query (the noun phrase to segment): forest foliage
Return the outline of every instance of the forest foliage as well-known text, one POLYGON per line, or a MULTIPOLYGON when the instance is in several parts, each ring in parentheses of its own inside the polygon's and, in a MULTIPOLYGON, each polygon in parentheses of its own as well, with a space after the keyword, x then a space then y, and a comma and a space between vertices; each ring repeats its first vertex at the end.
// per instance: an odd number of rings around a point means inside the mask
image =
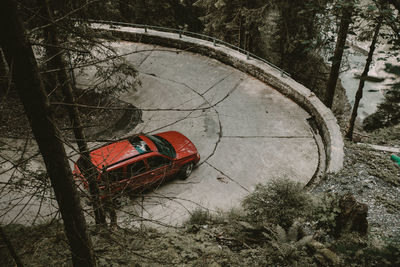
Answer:
MULTIPOLYGON (((229 211, 216 214, 200 208, 194 211, 184 226, 178 229, 166 229, 162 231, 146 227, 145 230, 117 228, 112 230, 90 227, 99 266, 125 266, 135 262, 142 266, 166 265, 213 266, 291 266, 295 265, 306 266, 374 266, 383 262, 385 266, 396 266, 399 262, 400 251, 397 243, 383 243, 377 240, 367 238, 354 231, 342 232, 339 237, 333 238, 332 234, 336 228, 336 220, 342 211, 339 204, 341 196, 333 194, 311 194, 298 184, 289 180, 281 180, 258 186, 254 193, 249 195, 244 201, 244 206, 229 211), (265 210, 265 204, 274 202, 278 198, 283 199, 273 206, 274 211, 265 210), (286 201, 284 199, 289 194, 295 196, 286 201), (287 207, 291 205, 297 206, 297 210, 287 207), (280 222, 288 226, 283 227, 280 222), (296 203, 299 199, 301 204, 296 203)), ((65 237, 60 224, 53 222, 46 225, 27 227, 16 225, 9 225, 6 229, 14 241, 23 243, 18 249, 23 261, 35 266, 51 263, 58 266, 68 264, 68 256, 65 237)), ((12 260, 5 250, 0 250, 1 262, 6 266, 12 264, 12 260)))

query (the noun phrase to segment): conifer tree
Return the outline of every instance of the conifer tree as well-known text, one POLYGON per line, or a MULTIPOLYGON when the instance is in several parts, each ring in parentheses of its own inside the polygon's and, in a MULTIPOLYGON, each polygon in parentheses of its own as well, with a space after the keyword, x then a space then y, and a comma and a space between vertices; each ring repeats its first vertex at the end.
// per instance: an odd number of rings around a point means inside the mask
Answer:
POLYGON ((326 88, 325 99, 325 103, 327 107, 331 108, 334 100, 336 86, 339 75, 340 68, 342 60, 343 53, 345 48, 346 40, 354 8, 354 0, 349 1, 343 1, 340 3, 341 7, 341 15, 337 38, 336 45, 334 53, 332 60, 332 64, 329 77, 326 88))
POLYGON ((69 77, 66 70, 66 64, 63 57, 64 56, 64 52, 59 44, 56 25, 53 19, 53 12, 49 4, 49 0, 39 0, 42 7, 41 14, 46 23, 46 27, 44 27, 44 35, 47 42, 46 50, 49 57, 49 63, 53 70, 58 70, 52 74, 55 76, 53 80, 57 90, 57 86, 60 91, 61 90, 67 104, 71 104, 66 107, 67 109, 79 151, 83 160, 82 169, 82 173, 84 173, 88 180, 89 186, 90 196, 95 216, 95 220, 97 224, 105 224, 106 222, 104 211, 100 202, 100 192, 97 181, 97 172, 96 167, 92 165, 90 155, 78 109, 75 105, 75 99, 69 77))
POLYGON ((374 30, 374 34, 372 38, 370 46, 369 51, 364 68, 364 69, 361 75, 359 85, 356 94, 352 112, 346 136, 349 140, 353 140, 353 133, 356 119, 358 110, 359 104, 363 95, 363 90, 365 83, 366 78, 368 75, 369 69, 373 59, 373 56, 378 39, 379 35, 379 32, 381 28, 383 19, 382 16, 379 16, 377 23, 374 30))
POLYGON ((96 266, 92 244, 86 228, 86 223, 81 206, 79 197, 73 180, 71 171, 63 144, 60 139, 60 133, 54 124, 54 117, 51 111, 47 96, 44 89, 33 51, 25 35, 23 26, 17 15, 16 3, 12 0, 4 0, 0 2, 0 35, 1 33, 0 43, 9 65, 12 66, 10 70, 17 91, 23 105, 35 138, 47 169, 64 224, 65 233, 68 239, 72 257, 73 266, 96 266))

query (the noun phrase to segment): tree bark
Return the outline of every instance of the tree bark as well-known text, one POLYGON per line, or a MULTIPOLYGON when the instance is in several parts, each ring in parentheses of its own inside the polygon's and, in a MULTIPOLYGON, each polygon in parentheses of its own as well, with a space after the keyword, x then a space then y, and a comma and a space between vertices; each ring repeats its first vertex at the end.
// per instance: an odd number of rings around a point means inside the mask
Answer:
POLYGON ((102 179, 105 183, 106 191, 105 189, 106 195, 103 201, 105 209, 109 214, 110 222, 110 226, 114 227, 117 226, 117 215, 115 211, 115 199, 113 195, 111 184, 110 177, 106 171, 105 168, 102 173, 102 179))
POLYGON ((383 19, 381 15, 377 24, 375 27, 374 34, 370 45, 369 52, 367 57, 366 62, 359 84, 358 89, 355 96, 355 100, 351 116, 349 123, 349 127, 345 137, 352 141, 353 137, 354 127, 360 101, 362 98, 363 94, 363 90, 365 82, 365 78, 368 74, 371 62, 372 62, 373 54, 375 50, 376 44, 379 36, 379 32, 382 24, 383 19))
POLYGON ((9 69, 5 57, 1 48, 0 49, 0 76, 2 76, 2 78, 5 78, 8 74, 9 69))
POLYGON ((0 43, 7 59, 12 60, 12 75, 14 82, 40 151, 46 166, 64 224, 65 233, 68 239, 72 257, 73 266, 96 266, 91 240, 87 232, 86 223, 80 201, 72 175, 68 160, 61 138, 59 130, 55 126, 54 119, 51 111, 49 102, 47 98, 32 49, 25 35, 22 24, 18 17, 15 1, 11 0, 2 0, 0 3, 0 32, 1 36, 0 43))
POLYGON ((69 77, 65 68, 66 64, 63 58, 63 51, 59 44, 56 27, 54 23, 52 11, 50 9, 49 0, 39 0, 42 7, 42 15, 50 25, 44 29, 45 39, 50 43, 46 48, 51 59, 50 63, 53 69, 57 70, 56 75, 57 75, 56 80, 60 86, 66 102, 68 105, 66 106, 80 154, 83 159, 83 169, 81 170, 88 182, 91 201, 95 217, 96 224, 106 224, 106 219, 105 214, 100 201, 100 192, 97 181, 98 173, 95 166, 92 164, 91 159, 78 109, 75 105, 75 100, 69 77))
POLYGON ((348 3, 344 3, 344 5, 342 8, 341 20, 335 49, 333 59, 326 91, 325 103, 327 107, 331 108, 332 106, 335 93, 335 90, 339 74, 342 58, 348 32, 349 26, 351 22, 351 18, 354 8, 354 4, 353 0, 348 3))

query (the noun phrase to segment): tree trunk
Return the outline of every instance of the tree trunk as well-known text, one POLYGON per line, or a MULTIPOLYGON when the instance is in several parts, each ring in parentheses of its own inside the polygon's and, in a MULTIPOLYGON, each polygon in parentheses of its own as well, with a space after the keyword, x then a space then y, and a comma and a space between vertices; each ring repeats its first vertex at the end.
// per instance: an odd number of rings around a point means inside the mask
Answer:
POLYGON ((11 255, 15 262, 17 267, 23 267, 23 266, 22 262, 20 258, 16 252, 10 240, 4 231, 3 227, 1 225, 0 227, 0 236, 3 240, 7 247, 11 255))
POLYGON ((342 12, 338 35, 331 68, 329 78, 327 85, 325 103, 327 107, 331 108, 332 106, 335 93, 335 90, 339 74, 342 58, 348 32, 349 26, 351 22, 351 18, 354 8, 354 4, 353 0, 348 3, 344 3, 344 5, 342 8, 342 12))
POLYGON ((373 38, 371 42, 371 43, 365 66, 360 80, 357 92, 356 92, 354 105, 351 116, 348 130, 345 137, 351 140, 353 139, 353 135, 354 127, 360 101, 362 98, 363 94, 363 90, 365 82, 365 78, 368 74, 371 62, 372 62, 373 54, 375 50, 376 44, 379 36, 379 32, 381 27, 383 18, 381 16, 375 28, 373 38))
POLYGON ((88 181, 91 200, 95 217, 96 224, 106 224, 106 218, 100 200, 100 193, 97 181, 98 173, 95 166, 91 162, 90 153, 86 141, 78 109, 75 105, 75 101, 69 77, 65 68, 66 64, 63 58, 63 51, 58 42, 56 27, 52 18, 52 12, 49 5, 48 0, 40 0, 42 8, 42 17, 46 19, 47 25, 49 22, 49 26, 45 28, 44 32, 46 40, 49 42, 46 48, 51 59, 50 62, 52 69, 56 69, 57 81, 61 88, 66 103, 71 104, 66 106, 73 130, 76 141, 82 158, 84 159, 82 172, 88 181))
POLYGON ((64 224, 65 233, 68 239, 71 250, 73 266, 96 266, 91 240, 87 232, 86 224, 79 198, 73 179, 67 156, 62 142, 60 133, 55 124, 48 99, 43 86, 35 58, 31 47, 25 36, 23 26, 17 15, 17 11, 15 1, 11 0, 2 0, 0 3, 0 32, 1 36, 0 43, 3 49, 5 55, 11 62, 13 78, 15 85, 39 148, 46 166, 64 224))
POLYGON ((110 226, 114 227, 117 226, 117 215, 115 211, 115 199, 113 195, 111 184, 110 177, 106 171, 105 172, 105 168, 102 173, 102 179, 105 183, 106 190, 104 192, 106 195, 104 199, 103 200, 105 210, 109 213, 110 222, 110 226))
POLYGON ((6 61, 5 57, 1 48, 0 49, 0 74, 1 78, 5 79, 6 76, 8 76, 8 72, 9 70, 8 65, 6 61))

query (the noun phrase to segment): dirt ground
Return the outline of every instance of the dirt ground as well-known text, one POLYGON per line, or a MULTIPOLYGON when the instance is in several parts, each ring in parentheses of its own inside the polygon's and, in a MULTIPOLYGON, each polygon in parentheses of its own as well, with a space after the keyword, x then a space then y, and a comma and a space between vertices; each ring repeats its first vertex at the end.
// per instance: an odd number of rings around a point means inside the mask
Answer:
MULTIPOLYGON (((315 187, 314 192, 329 192, 338 194, 351 193, 355 196, 357 200, 368 205, 368 218, 371 236, 377 236, 382 239, 394 240, 399 243, 400 231, 400 169, 389 159, 392 152, 378 151, 364 145, 350 142, 345 142, 345 157, 344 168, 337 174, 329 174, 315 187)), ((400 129, 400 125, 379 130, 372 133, 363 133, 359 137, 359 142, 394 147, 399 147, 400 129)))
MULTIPOLYGON (((129 125, 132 129, 140 120, 141 116, 141 112, 132 105, 119 100, 113 97, 100 95, 91 91, 84 91, 78 90, 75 94, 79 96, 76 99, 77 104, 95 107, 95 108, 79 107, 79 110, 86 137, 90 140, 100 138, 111 138, 117 132, 122 130, 129 125)), ((14 138, 21 139, 32 135, 29 123, 17 94, 15 91, 11 90, 6 94, 3 92, 0 96, 1 101, 0 110, 0 137, 7 138, 14 138)), ((65 138, 69 139, 73 138, 70 121, 65 107, 58 105, 53 105, 54 116, 58 126, 65 138)))

